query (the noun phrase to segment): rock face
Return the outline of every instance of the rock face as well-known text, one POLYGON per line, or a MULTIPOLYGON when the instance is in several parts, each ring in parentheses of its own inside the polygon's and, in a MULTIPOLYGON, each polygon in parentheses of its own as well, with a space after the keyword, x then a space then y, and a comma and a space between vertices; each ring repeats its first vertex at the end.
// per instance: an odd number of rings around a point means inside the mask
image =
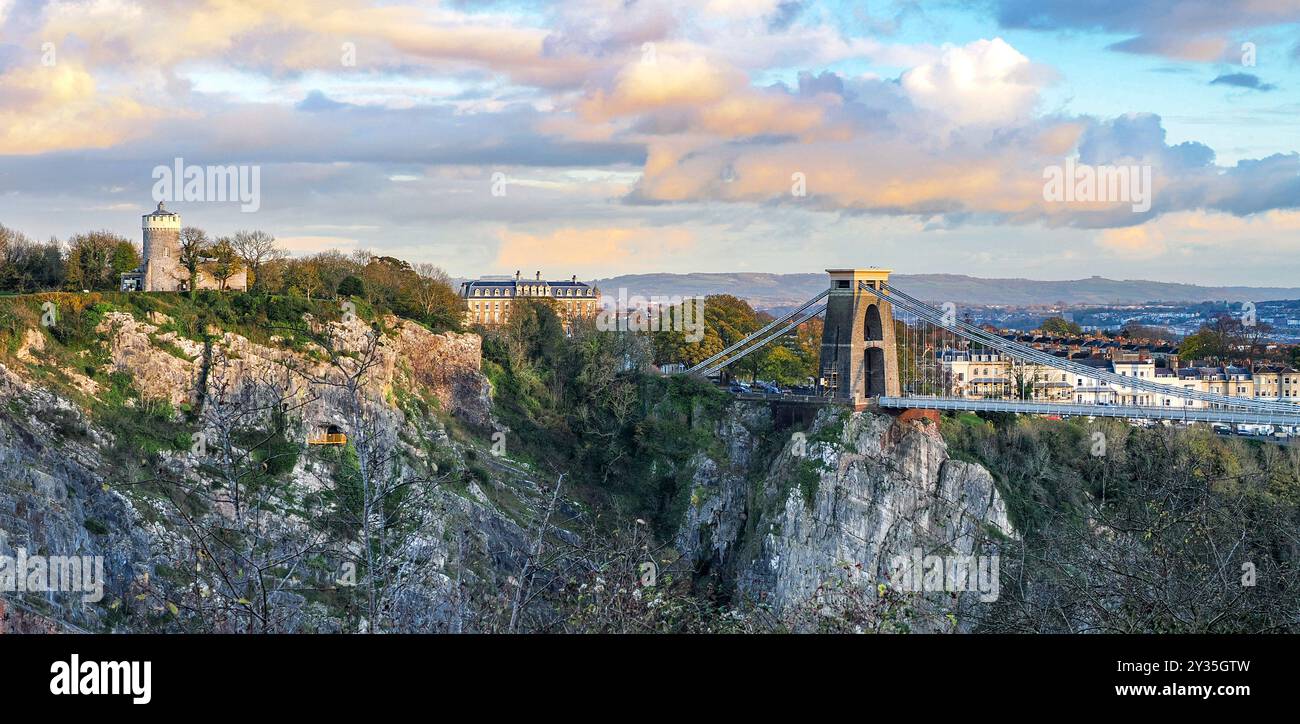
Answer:
MULTIPOLYGON (((919 550, 921 556, 994 556, 999 537, 1014 535, 1005 508, 989 473, 980 466, 950 459, 942 437, 930 420, 900 422, 890 415, 823 409, 807 433, 774 430, 766 406, 735 402, 717 432, 726 449, 719 461, 702 453, 696 457, 692 501, 677 537, 677 547, 695 563, 697 571, 718 575, 736 599, 767 604, 779 613, 815 603, 831 584, 854 584, 866 594, 897 580, 896 564, 919 550), (773 457, 765 458, 755 453, 764 441, 781 443, 773 457)), ((946 620, 959 629, 964 625, 963 610, 979 601, 975 590, 967 593, 927 592, 911 594, 907 605, 927 615, 915 617, 922 629, 933 628, 932 620, 946 620)))
MULTIPOLYGON (((0 366, 0 473, 0 555, 16 558, 20 549, 30 555, 102 556, 104 561, 104 601, 125 597, 137 572, 151 566, 153 537, 147 532, 137 509, 120 493, 103 489, 103 478, 96 470, 104 463, 96 447, 106 439, 100 432, 81 426, 79 410, 44 390, 30 386, 10 370, 0 366)), ((39 595, 40 600, 10 603, 6 620, 0 621, 0 631, 59 628, 55 620, 83 628, 97 628, 108 610, 84 603, 80 593, 49 592, 39 595), (36 625, 34 613, 48 616, 36 625)))
MULTIPOLYGON (((486 426, 490 418, 490 386, 481 373, 481 338, 474 334, 434 333, 415 323, 391 316, 385 321, 395 332, 380 339, 377 371, 370 383, 382 395, 405 377, 430 391, 446 409, 476 426, 486 426)), ((136 387, 144 396, 163 398, 176 407, 188 401, 199 377, 204 353, 204 345, 171 332, 158 333, 161 324, 170 321, 161 315, 151 315, 150 321, 139 320, 127 312, 107 312, 96 331, 109 339, 113 370, 130 374, 136 387)), ((269 370, 280 370, 288 359, 295 358, 296 366, 313 375, 324 376, 330 372, 326 363, 280 349, 258 344, 231 332, 209 330, 217 335, 215 346, 220 360, 231 367, 229 373, 236 383, 269 370)), ((359 350, 370 326, 356 318, 347 322, 326 322, 332 337, 345 349, 359 350)))
MULTIPOLYGON (((43 379, 50 368, 42 358, 44 339, 38 331, 24 341, 22 356, 0 370, 0 556, 45 555, 103 557, 104 598, 87 602, 80 592, 10 593, 0 615, 0 632, 33 630, 146 631, 206 630, 202 616, 187 623, 177 601, 206 605, 220 584, 206 558, 195 554, 199 541, 193 525, 246 530, 279 542, 265 554, 269 560, 308 540, 322 552, 289 573, 294 583, 273 594, 277 631, 357 631, 355 608, 309 592, 338 578, 338 569, 307 570, 361 550, 354 534, 322 530, 321 513, 304 511, 304 502, 340 494, 339 470, 348 471, 342 448, 306 447, 303 440, 324 425, 349 420, 335 371, 322 351, 261 344, 217 329, 210 347, 161 329, 167 318, 109 311, 97 330, 102 372, 127 375, 136 396, 125 401, 143 416, 149 400, 168 401, 172 421, 159 434, 171 437, 123 446, 128 431, 103 426, 93 413, 58 395, 43 379), (290 468, 276 473, 273 508, 282 512, 259 524, 239 519, 211 448, 190 447, 191 432, 203 428, 208 446, 218 444, 208 429, 181 414, 207 372, 207 411, 215 409, 218 384, 228 399, 253 408, 282 406, 291 412, 283 432, 294 451, 290 468), (197 513, 177 501, 183 483, 196 483, 216 501, 197 513), (284 404, 272 393, 295 390, 284 404)), ((474 630, 497 613, 527 554, 534 524, 548 500, 526 469, 473 465, 473 442, 452 442, 444 425, 448 414, 475 428, 492 425, 490 386, 480 370, 480 337, 469 334, 434 334, 419 325, 389 318, 365 390, 363 420, 374 429, 373 444, 384 449, 382 473, 426 492, 397 550, 388 551, 396 583, 382 605, 385 628, 406 631, 474 630)), ((359 355, 371 326, 356 320, 330 323, 330 335, 347 355, 359 355)), ((68 369, 58 371, 81 390, 90 391, 68 369)))

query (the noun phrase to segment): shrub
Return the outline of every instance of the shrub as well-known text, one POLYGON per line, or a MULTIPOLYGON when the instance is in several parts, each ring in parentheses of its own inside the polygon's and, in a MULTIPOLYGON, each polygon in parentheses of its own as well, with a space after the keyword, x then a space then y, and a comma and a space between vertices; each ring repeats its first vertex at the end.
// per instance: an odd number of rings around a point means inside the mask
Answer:
POLYGON ((362 279, 352 275, 349 275, 340 282, 338 289, 338 294, 342 296, 361 297, 365 295, 365 285, 362 279))

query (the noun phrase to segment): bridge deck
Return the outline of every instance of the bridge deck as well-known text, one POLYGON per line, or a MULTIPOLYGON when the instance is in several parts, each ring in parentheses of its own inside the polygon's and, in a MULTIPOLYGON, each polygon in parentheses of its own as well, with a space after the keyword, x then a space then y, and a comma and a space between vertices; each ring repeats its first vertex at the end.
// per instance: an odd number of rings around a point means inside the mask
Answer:
POLYGON ((797 403, 817 405, 825 405, 840 404, 842 402, 828 397, 807 395, 761 393, 749 392, 751 393, 733 393, 734 398, 753 401, 767 401, 787 403, 797 403))
POLYGON ((925 397, 879 397, 880 407, 966 411, 1005 412, 1025 414, 1179 420, 1233 424, 1268 424, 1300 426, 1300 407, 1294 415, 1269 412, 1251 412, 1206 408, 1135 406, 1127 405, 1099 405, 1031 402, 1026 401, 925 397))

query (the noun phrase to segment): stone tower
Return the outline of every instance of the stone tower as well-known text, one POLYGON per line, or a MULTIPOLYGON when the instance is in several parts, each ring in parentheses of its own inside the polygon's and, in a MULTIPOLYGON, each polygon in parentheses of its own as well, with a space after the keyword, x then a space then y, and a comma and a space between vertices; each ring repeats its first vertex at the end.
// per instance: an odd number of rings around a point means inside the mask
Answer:
POLYGON ((820 375, 831 389, 833 398, 850 403, 856 408, 863 408, 872 397, 901 395, 892 305, 874 293, 880 282, 887 282, 891 270, 870 268, 866 269, 828 269, 830 283, 820 355, 820 375))
POLYGON ((143 239, 143 291, 178 291, 181 278, 179 258, 181 219, 179 214, 166 210, 161 200, 156 210, 142 217, 143 239))

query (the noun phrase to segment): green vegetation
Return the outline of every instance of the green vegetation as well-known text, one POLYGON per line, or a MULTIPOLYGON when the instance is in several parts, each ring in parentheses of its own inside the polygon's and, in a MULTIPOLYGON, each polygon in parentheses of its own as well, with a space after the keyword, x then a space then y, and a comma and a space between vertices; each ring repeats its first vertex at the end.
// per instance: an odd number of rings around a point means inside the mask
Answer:
POLYGON ((1047 334, 1072 337, 1082 335, 1082 328, 1077 323, 1065 319, 1059 316, 1046 318, 1040 325, 1040 329, 1047 334))
POLYGON ((806 508, 812 509, 820 483, 822 468, 818 461, 804 459, 799 462, 796 472, 796 483, 806 508))
MULTIPOLYGON (((379 313, 388 312, 421 323, 435 331, 460 329, 465 306, 444 270, 428 263, 412 265, 395 257, 379 256, 360 250, 350 255, 329 251, 302 258, 290 258, 270 234, 257 230, 239 231, 230 236, 213 239, 202 229, 187 226, 180 231, 177 260, 186 278, 200 277, 223 291, 242 271, 246 276, 251 294, 231 295, 231 299, 297 299, 306 301, 353 298, 379 313)), ((0 293, 71 292, 113 292, 119 288, 121 274, 135 269, 141 264, 141 251, 134 242, 103 230, 74 235, 64 244, 55 239, 37 244, 20 232, 0 225, 0 293)), ((193 290, 185 294, 196 299, 212 292, 193 290)), ((208 301, 209 308, 221 305, 208 301)))
MULTIPOLYGON (((759 329, 772 320, 771 315, 755 312, 745 301, 729 295, 714 295, 703 299, 703 338, 694 342, 688 341, 687 331, 660 331, 653 335, 653 356, 655 363, 683 363, 689 367, 700 362, 759 329)), ((779 343, 769 345, 738 362, 730 371, 737 376, 753 379, 773 380, 783 385, 803 385, 808 377, 815 375, 821 335, 821 319, 816 318, 801 325, 779 343)), ((696 320, 695 300, 686 300, 675 314, 682 314, 687 321, 696 320)))
POLYGON ((560 319, 548 303, 516 302, 509 323, 499 330, 484 333, 484 371, 493 385, 497 415, 510 430, 509 455, 532 461, 544 470, 569 471, 569 480, 586 493, 623 511, 650 521, 661 533, 673 531, 687 503, 688 461, 700 450, 722 455, 713 436, 714 422, 720 418, 728 396, 708 383, 688 376, 661 377, 643 373, 651 355, 647 340, 641 335, 601 333, 590 323, 577 322, 567 340, 560 319))
POLYGON ((1119 420, 1050 420, 1026 417, 984 421, 969 415, 945 418, 941 428, 953 457, 977 461, 991 472, 1019 538, 1004 544, 1004 580, 1033 580, 1036 586, 1007 590, 982 625, 993 631, 1258 631, 1295 625, 1300 589, 1293 532, 1300 521, 1300 449, 1216 436, 1206 428, 1134 428, 1119 420), (1246 591, 1241 582, 1244 569, 1257 576, 1258 584, 1246 591), (1099 599, 1114 602, 1100 610, 1094 603, 1099 599))

